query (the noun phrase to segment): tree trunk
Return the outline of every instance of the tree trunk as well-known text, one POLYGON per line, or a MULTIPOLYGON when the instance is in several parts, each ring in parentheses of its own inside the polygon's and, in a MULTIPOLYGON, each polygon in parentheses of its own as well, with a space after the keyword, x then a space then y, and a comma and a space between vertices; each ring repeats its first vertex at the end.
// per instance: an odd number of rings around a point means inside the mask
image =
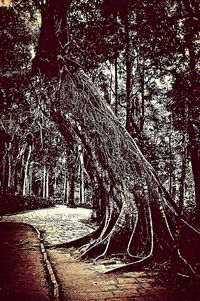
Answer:
POLYGON ((42 19, 42 28, 39 39, 38 44, 37 54, 33 62, 32 68, 35 73, 39 70, 51 77, 58 73, 61 63, 59 60, 59 55, 63 52, 67 51, 70 41, 68 20, 67 19, 70 6, 72 0, 60 0, 56 1, 52 0, 48 0, 44 1, 39 1, 42 19))
POLYGON ((32 150, 32 146, 30 144, 28 147, 28 152, 25 164, 24 171, 23 186, 22 193, 24 196, 27 195, 28 185, 29 187, 29 181, 28 174, 29 166, 30 158, 32 150))
POLYGON ((56 196, 57 192, 57 176, 55 173, 54 178, 53 191, 54 196, 56 196))
POLYGON ((12 151, 12 145, 13 144, 9 143, 8 148, 8 155, 7 153, 8 159, 7 158, 8 162, 8 181, 7 186, 9 191, 12 185, 12 161, 11 163, 12 159, 12 156, 11 151, 12 153, 11 149, 12 151))
POLYGON ((73 169, 70 175, 69 182, 69 187, 68 202, 68 206, 72 208, 75 208, 76 207, 75 202, 75 178, 74 171, 73 169))
POLYGON ((187 144, 186 139, 186 135, 185 131, 182 135, 182 155, 181 172, 180 182, 179 193, 179 207, 181 211, 183 210, 184 206, 185 188, 186 173, 187 159, 187 144))
POLYGON ((126 128, 131 134, 133 130, 132 119, 133 121, 133 105, 131 97, 132 83, 132 63, 130 53, 130 42, 129 23, 129 19, 128 8, 127 10, 127 14, 125 18, 125 23, 126 43, 126 50, 125 54, 126 70, 126 107, 127 105, 126 112, 127 116, 126 117, 126 128))
POLYGON ((63 184, 64 182, 63 189, 63 204, 66 204, 68 196, 68 190, 67 192, 68 187, 67 174, 67 172, 65 172, 64 176, 64 180, 63 184))
POLYGON ((11 178, 11 160, 10 156, 11 146, 10 140, 11 142, 11 136, 8 134, 2 129, 0 129, 0 187, 2 192, 5 193, 7 192, 10 182, 11 178))
MULTIPOLYGON (((64 137, 68 139, 68 143, 81 143, 87 153, 87 161, 84 166, 92 168, 92 173, 96 175, 101 192, 104 196, 104 218, 100 227, 96 232, 73 244, 78 245, 88 243, 81 257, 94 257, 98 259, 111 254, 123 254, 123 257, 132 262, 123 269, 140 266, 152 260, 157 262, 164 261, 170 258, 174 259, 174 264, 178 262, 186 267, 189 272, 194 273, 194 258, 200 254, 191 254, 191 245, 194 238, 200 240, 200 232, 194 228, 182 217, 176 204, 161 184, 155 171, 142 154, 134 140, 118 120, 109 106, 102 98, 101 94, 81 68, 63 53, 62 60, 62 67, 53 78, 50 86, 48 73, 48 83, 42 83, 46 89, 46 96, 51 104, 51 117, 64 137), (186 232, 190 237, 191 241, 189 246, 181 239, 186 232)), ((51 6, 44 8, 52 11, 47 14, 53 14, 57 18, 51 6)), ((43 44, 39 43, 39 56, 42 52, 43 44)), ((41 36, 45 36, 45 30, 41 27, 41 36)), ((62 1, 56 1, 57 5, 62 1)), ((73 245, 69 243, 65 246, 73 245)))
POLYGON ((191 160, 193 174, 195 186, 195 193, 196 207, 199 214, 200 212, 200 169, 200 153, 198 145, 197 138, 199 135, 195 130, 195 126, 190 122, 188 129, 189 139, 189 148, 191 160))
POLYGON ((48 199, 49 197, 49 169, 47 166, 46 171, 46 184, 45 182, 46 186, 46 190, 45 188, 46 193, 45 198, 48 199))
POLYGON ((1 170, 1 182, 2 192, 5 193, 7 192, 8 185, 7 187, 8 181, 8 176, 7 178, 8 173, 7 170, 8 172, 8 168, 7 151, 7 146, 5 149, 5 152, 2 153, 1 170))
POLYGON ((29 194, 32 195, 33 193, 33 172, 34 164, 33 160, 30 164, 29 173, 29 194))
POLYGON ((42 196, 44 200, 46 197, 46 164, 44 164, 43 169, 43 183, 42 196))
POLYGON ((84 182, 84 164, 83 157, 82 148, 83 147, 79 146, 79 194, 80 204, 83 205, 85 204, 85 190, 84 185, 85 187, 84 182))
POLYGON ((199 107, 199 95, 194 91, 196 90, 198 91, 199 84, 198 65, 199 60, 198 53, 196 46, 196 36, 198 32, 197 26, 198 18, 194 17, 194 14, 198 14, 199 11, 198 6, 194 1, 190 3, 185 0, 180 1, 182 9, 187 11, 187 17, 185 20, 185 48, 188 49, 188 66, 189 82, 187 82, 186 90, 188 95, 186 95, 187 100, 186 100, 188 107, 189 111, 188 115, 189 119, 188 126, 189 146, 189 150, 190 154, 195 187, 195 194, 196 206, 198 214, 200 214, 200 156, 199 139, 200 135, 199 116, 196 116, 195 112, 199 107))

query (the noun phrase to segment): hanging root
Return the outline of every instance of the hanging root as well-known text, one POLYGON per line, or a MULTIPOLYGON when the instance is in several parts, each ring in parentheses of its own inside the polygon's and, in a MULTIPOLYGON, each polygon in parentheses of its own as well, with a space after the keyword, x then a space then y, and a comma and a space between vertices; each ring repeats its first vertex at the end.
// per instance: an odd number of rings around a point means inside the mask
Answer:
POLYGON ((99 238, 90 245, 88 247, 85 251, 80 257, 83 258, 92 257, 96 256, 95 261, 106 255, 108 248, 110 244, 111 239, 113 235, 116 230, 115 229, 120 225, 118 225, 122 215, 123 211, 122 208, 117 218, 118 219, 114 218, 113 217, 114 210, 113 209, 113 205, 111 202, 111 205, 112 206, 107 208, 107 213, 109 209, 110 213, 106 219, 106 222, 101 234, 100 234, 99 238), (96 255, 97 253, 101 253, 97 256, 96 255), (114 220, 115 221, 113 225, 113 218, 114 220))

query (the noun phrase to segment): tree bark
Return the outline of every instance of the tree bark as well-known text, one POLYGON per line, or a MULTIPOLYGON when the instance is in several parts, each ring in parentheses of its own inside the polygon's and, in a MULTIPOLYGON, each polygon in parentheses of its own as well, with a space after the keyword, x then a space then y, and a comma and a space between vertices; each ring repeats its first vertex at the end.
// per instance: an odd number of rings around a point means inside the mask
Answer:
POLYGON ((32 151, 32 147, 30 144, 28 147, 28 152, 24 168, 23 186, 22 193, 24 196, 27 195, 27 192, 29 184, 28 172, 29 168, 30 159, 32 151))
POLYGON ((32 195, 33 193, 33 175, 34 167, 34 163, 33 160, 30 164, 29 173, 29 195, 32 195))
POLYGON ((133 121, 133 105, 131 97, 132 83, 132 65, 130 53, 130 31, 129 26, 130 26, 129 22, 129 18, 128 7, 126 11, 125 23, 126 43, 125 61, 126 63, 126 107, 127 105, 126 112, 127 116, 126 117, 126 128, 131 134, 133 130, 132 119, 133 121))
POLYGON ((200 134, 196 133, 195 126, 193 125, 191 121, 188 127, 189 145, 189 149, 191 160, 193 174, 194 178, 195 189, 195 193, 196 207, 199 214, 200 212, 200 169, 200 151, 198 145, 197 138, 199 135, 200 134))
POLYGON ((83 159, 82 146, 79 145, 78 149, 79 153, 79 194, 80 204, 83 205, 85 204, 85 190, 84 186, 85 188, 84 181, 84 163, 83 159))
POLYGON ((47 165, 46 172, 46 190, 45 188, 46 193, 45 198, 48 199, 49 197, 49 169, 47 165))
POLYGON ((59 60, 59 55, 68 51, 68 45, 70 41, 69 31, 68 16, 69 11, 72 0, 56 0, 58 1, 50 0, 44 1, 39 1, 39 6, 41 11, 42 21, 42 31, 41 31, 38 43, 37 54, 33 62, 32 68, 34 72, 41 71, 48 76, 52 76, 58 73, 59 70, 62 63, 59 60))
POLYGON ((68 201, 68 206, 72 208, 75 208, 76 207, 75 202, 75 180, 74 169, 73 169, 69 171, 70 175, 69 180, 69 186, 68 201))
POLYGON ((43 182, 41 183, 43 183, 42 188, 43 186, 42 191, 42 196, 44 200, 46 197, 46 165, 44 162, 43 169, 43 180, 42 178, 43 182))
POLYGON ((63 193, 63 203, 66 204, 68 197, 68 190, 67 192, 68 188, 68 183, 67 176, 67 172, 65 172, 64 177, 63 193))

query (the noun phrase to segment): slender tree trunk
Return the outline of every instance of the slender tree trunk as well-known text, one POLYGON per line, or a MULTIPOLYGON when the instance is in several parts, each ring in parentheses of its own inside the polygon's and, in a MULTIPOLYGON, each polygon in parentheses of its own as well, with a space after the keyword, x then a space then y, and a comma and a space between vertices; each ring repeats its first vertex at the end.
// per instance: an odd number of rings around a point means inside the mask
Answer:
POLYGON ((85 190, 84 185, 85 187, 84 182, 84 164, 83 157, 82 148, 83 147, 79 146, 79 191, 80 199, 80 203, 82 206, 85 202, 85 190))
POLYGON ((172 195, 173 183, 173 178, 172 163, 172 125, 171 116, 170 118, 170 126, 169 141, 169 146, 168 144, 169 150, 169 191, 170 195, 172 195))
POLYGON ((22 193, 23 181, 23 169, 24 163, 23 165, 24 150, 25 152, 24 146, 20 147, 19 146, 19 150, 16 158, 14 174, 14 182, 15 192, 19 193, 18 194, 22 193))
POLYGON ((42 196, 44 200, 46 197, 46 177, 47 173, 46 168, 46 164, 44 164, 43 169, 43 183, 42 196))
POLYGON ((179 207, 181 211, 183 210, 184 206, 185 188, 186 174, 187 156, 187 150, 186 139, 186 135, 187 134, 183 133, 182 140, 182 147, 183 147, 182 151, 182 155, 181 172, 180 182, 179 195, 179 207))
POLYGON ((29 194, 32 195, 33 193, 33 188, 32 190, 33 184, 33 173, 34 163, 33 160, 30 164, 29 173, 29 194))
POLYGON ((80 182, 80 204, 83 205, 85 204, 85 194, 84 179, 84 170, 81 166, 80 182))
POLYGON ((67 196, 68 198, 67 193, 67 172, 65 172, 64 176, 64 180, 63 184, 64 182, 63 189, 63 203, 65 204, 67 201, 67 196))
POLYGON ((5 149, 5 153, 3 154, 2 167, 2 192, 5 193, 7 192, 7 182, 8 184, 7 176, 8 172, 7 174, 7 149, 5 149))
POLYGON ((57 193, 57 176, 55 173, 54 178, 53 191, 54 197, 57 193))
POLYGON ((10 144, 11 138, 4 130, 0 129, 0 186, 3 193, 4 193, 7 191, 9 180, 9 176, 8 176, 10 168, 9 169, 10 163, 9 164, 10 149, 11 145, 10 144))
POLYGON ((8 155, 7 153, 8 159, 8 181, 7 186, 9 191, 11 187, 12 185, 12 161, 11 163, 12 159, 11 151, 12 149, 12 145, 13 144, 9 143, 8 148, 8 155))
POLYGON ((26 161, 24 169, 23 187, 22 193, 24 196, 27 195, 27 189, 29 185, 29 180, 28 176, 29 166, 32 149, 32 147, 30 144, 28 147, 28 152, 26 161))
POLYGON ((50 198, 49 197, 49 169, 47 166, 46 173, 46 184, 45 182, 46 186, 45 184, 46 188, 45 186, 46 190, 45 188, 46 195, 46 199, 50 198))
POLYGON ((70 186, 68 178, 66 180, 66 193, 65 204, 69 203, 68 202, 69 196, 69 186, 70 186))
POLYGON ((188 130, 190 147, 189 148, 191 160, 192 168, 194 179, 195 187, 195 191, 196 207, 198 212, 200 212, 200 170, 200 153, 196 136, 197 135, 195 129, 194 125, 191 123, 190 122, 188 130))
POLYGON ((132 76, 132 63, 130 53, 130 32, 129 26, 130 26, 129 22, 129 18, 128 9, 127 10, 127 14, 125 19, 125 23, 126 43, 126 50, 125 54, 126 68, 126 102, 127 107, 126 112, 127 112, 126 121, 126 129, 131 133, 133 130, 132 123, 133 115, 132 117, 133 109, 133 105, 131 97, 131 93, 132 87, 131 88, 132 76))

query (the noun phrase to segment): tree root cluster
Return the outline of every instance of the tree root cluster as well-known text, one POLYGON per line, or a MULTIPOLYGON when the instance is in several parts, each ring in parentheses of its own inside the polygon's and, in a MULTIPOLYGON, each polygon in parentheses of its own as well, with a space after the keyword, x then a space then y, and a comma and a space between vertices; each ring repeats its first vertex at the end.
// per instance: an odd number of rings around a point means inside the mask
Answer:
POLYGON ((66 65, 55 82, 60 83, 46 87, 48 92, 46 97, 51 104, 51 115, 64 137, 70 137, 70 142, 82 144, 85 151, 85 168, 88 169, 88 174, 96 178, 103 188, 104 194, 103 204, 105 208, 104 219, 97 230, 83 238, 57 246, 58 247, 81 247, 81 258, 92 258, 96 261, 107 256, 123 254, 127 262, 121 270, 140 268, 152 261, 159 262, 170 260, 178 266, 184 266, 187 274, 197 275, 196 264, 200 260, 198 252, 191 252, 193 242, 199 249, 200 243, 200 231, 194 227, 180 214, 179 209, 174 201, 161 184, 156 172, 140 151, 136 143, 116 117, 99 92, 85 73, 80 68, 72 74, 66 65))

